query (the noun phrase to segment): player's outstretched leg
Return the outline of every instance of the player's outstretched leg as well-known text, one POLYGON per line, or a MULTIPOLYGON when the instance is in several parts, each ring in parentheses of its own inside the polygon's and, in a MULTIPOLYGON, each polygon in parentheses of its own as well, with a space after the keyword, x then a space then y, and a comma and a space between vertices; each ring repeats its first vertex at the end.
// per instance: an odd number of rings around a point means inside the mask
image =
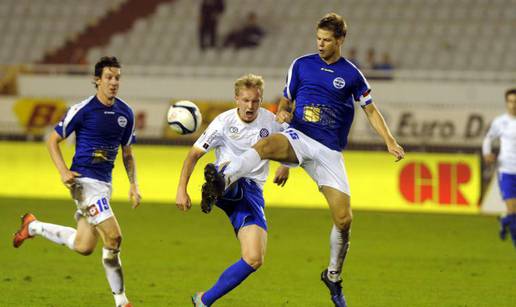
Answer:
MULTIPOLYGON (((215 285, 210 289, 203 293, 201 302, 207 306, 209 306, 236 287, 243 281, 252 273, 256 271, 254 268, 242 259, 241 259, 226 269, 219 278, 215 285)), ((204 306, 203 304, 198 306, 204 306)))
POLYGON ((204 213, 209 213, 219 197, 221 196, 224 191, 225 187, 224 176, 222 172, 218 172, 216 166, 210 163, 205 166, 204 172, 205 182, 202 187, 202 193, 201 208, 204 213))
POLYGON ((102 251, 102 262, 110 288, 115 300, 115 305, 118 307, 132 306, 125 294, 124 274, 122 268, 122 262, 120 258, 120 250, 122 239, 121 231, 118 223, 115 217, 113 216, 95 226, 97 230, 100 233, 104 244, 102 251))
POLYGON ((35 237, 32 235, 30 235, 29 228, 29 224, 34 221, 36 221, 36 217, 33 214, 29 213, 25 213, 21 218, 21 225, 19 230, 14 234, 13 239, 13 246, 16 248, 20 247, 26 239, 29 239, 35 237))
POLYGON ((54 224, 46 223, 37 220, 34 215, 30 213, 26 213, 22 218, 22 224, 19 230, 15 234, 13 240, 13 246, 17 248, 27 239, 39 235, 55 243, 67 246, 69 249, 74 250, 74 244, 77 231, 73 228, 54 224))
POLYGON ((196 292, 191 298, 193 305, 193 306, 198 307, 208 307, 208 305, 205 305, 202 301, 202 295, 205 293, 201 292, 196 292))
POLYGON ((328 271, 326 268, 321 274, 321 279, 328 288, 330 290, 331 298, 336 307, 345 307, 347 306, 344 295, 343 296, 342 289, 342 280, 340 280, 336 282, 331 281, 328 277, 328 271))

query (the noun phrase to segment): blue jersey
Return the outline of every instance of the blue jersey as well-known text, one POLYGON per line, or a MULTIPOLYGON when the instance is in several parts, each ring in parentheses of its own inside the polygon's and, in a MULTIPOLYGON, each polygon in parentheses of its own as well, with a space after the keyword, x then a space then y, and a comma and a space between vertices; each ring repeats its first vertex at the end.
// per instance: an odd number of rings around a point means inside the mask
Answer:
POLYGON ((363 107, 372 102, 369 85, 362 73, 349 61, 341 57, 337 62, 330 64, 325 63, 318 54, 310 54, 294 60, 289 69, 284 94, 290 101, 295 101, 295 108, 290 126, 300 131, 331 149, 338 151, 343 150, 347 143, 347 139, 354 115, 354 101, 360 102, 363 107))
POLYGON ((120 145, 125 146, 134 143, 135 139, 134 133, 135 125, 133 110, 124 102, 116 97, 113 106, 107 106, 101 103, 96 96, 92 96, 81 102, 72 106, 68 111, 64 118, 56 125, 55 130, 62 138, 66 138, 74 131, 76 135, 76 146, 72 164, 70 170, 78 172, 84 177, 92 178, 106 182, 111 182, 113 167, 120 145))

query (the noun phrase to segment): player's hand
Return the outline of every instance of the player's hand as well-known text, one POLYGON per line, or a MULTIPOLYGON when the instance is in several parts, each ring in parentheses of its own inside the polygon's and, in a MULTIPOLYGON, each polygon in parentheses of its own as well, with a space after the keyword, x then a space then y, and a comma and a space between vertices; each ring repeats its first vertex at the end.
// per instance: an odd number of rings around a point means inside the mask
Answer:
POLYGON ((283 165, 279 167, 278 168, 276 171, 273 183, 279 185, 277 186, 283 187, 286 183, 288 179, 289 175, 289 168, 283 165))
POLYGON ((397 142, 394 142, 390 144, 387 144, 388 150, 391 154, 393 154, 396 158, 395 162, 397 162, 404 158, 405 154, 404 150, 403 149, 397 142))
POLYGON ((133 209, 137 208, 140 205, 142 197, 141 196, 139 190, 138 185, 134 183, 130 184, 129 197, 133 209))
POLYGON ((177 195, 176 196, 176 207, 180 210, 184 211, 188 211, 191 207, 191 200, 187 192, 185 191, 178 191, 177 195))
POLYGON ((70 189, 74 186, 76 177, 80 177, 82 175, 79 173, 74 171, 66 170, 65 172, 61 174, 61 179, 65 186, 69 189, 70 189))
POLYGON ((484 162, 488 165, 492 165, 496 162, 497 158, 496 160, 496 155, 491 153, 489 154, 487 154, 483 156, 484 162))
POLYGON ((280 123, 285 123, 283 122, 289 123, 292 119, 292 113, 288 112, 284 110, 281 110, 277 112, 276 117, 276 121, 280 123))

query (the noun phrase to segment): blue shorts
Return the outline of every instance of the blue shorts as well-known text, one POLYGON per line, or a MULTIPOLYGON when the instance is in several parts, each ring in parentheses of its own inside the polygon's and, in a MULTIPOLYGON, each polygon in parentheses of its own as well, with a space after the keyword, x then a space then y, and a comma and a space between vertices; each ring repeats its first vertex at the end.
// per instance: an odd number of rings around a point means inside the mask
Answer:
POLYGON ((498 179, 499 185, 503 200, 507 200, 512 198, 516 198, 516 174, 500 173, 498 175, 498 179))
POLYGON ((250 225, 256 225, 267 231, 267 225, 264 210, 264 203, 263 192, 259 186, 253 181, 246 178, 241 178, 228 189, 222 197, 217 202, 217 206, 225 212, 229 218, 236 235, 242 227, 250 225))

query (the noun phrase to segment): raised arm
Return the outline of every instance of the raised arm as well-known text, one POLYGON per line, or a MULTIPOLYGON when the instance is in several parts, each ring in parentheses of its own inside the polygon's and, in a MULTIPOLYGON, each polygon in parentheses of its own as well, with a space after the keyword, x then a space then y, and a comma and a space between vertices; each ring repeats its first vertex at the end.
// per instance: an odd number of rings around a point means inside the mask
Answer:
POLYGON ((396 162, 404 158, 405 153, 403 149, 397 142, 391 133, 383 117, 380 112, 376 107, 374 103, 370 103, 363 108, 371 125, 382 138, 387 146, 389 152, 396 157, 396 162))
POLYGON ((133 154, 132 153, 132 148, 130 144, 126 146, 122 146, 123 161, 126 171, 130 184, 129 197, 133 208, 138 207, 141 201, 141 197, 138 186, 136 176, 136 166, 133 154))
POLYGON ((186 211, 191 208, 191 200, 188 194, 187 189, 190 177, 198 161, 205 153, 204 151, 195 147, 192 147, 184 161, 183 164, 180 177, 176 195, 176 206, 181 210, 186 211))

